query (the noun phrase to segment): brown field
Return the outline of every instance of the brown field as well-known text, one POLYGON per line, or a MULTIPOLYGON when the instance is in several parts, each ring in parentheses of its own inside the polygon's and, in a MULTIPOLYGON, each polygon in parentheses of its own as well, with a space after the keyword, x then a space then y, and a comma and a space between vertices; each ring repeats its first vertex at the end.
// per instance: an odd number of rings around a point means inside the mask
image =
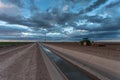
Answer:
POLYGON ((55 45, 53 46, 58 46, 63 48, 68 49, 75 51, 84 52, 84 53, 98 56, 104 57, 109 59, 120 60, 120 43, 114 42, 97 42, 93 44, 95 45, 89 46, 81 46, 79 42, 58 42, 54 43, 56 42, 52 42, 50 43, 46 43, 48 44, 55 45), (102 44, 102 45, 106 45, 104 46, 98 46, 102 44))
POLYGON ((73 43, 69 42, 61 42, 59 43, 48 43, 44 44, 49 48, 52 49, 55 53, 68 61, 80 68, 97 77, 101 80, 120 80, 120 44, 118 43, 106 43, 100 42, 102 43, 98 42, 93 44, 95 45, 89 46, 83 46, 79 43, 71 42, 73 43))

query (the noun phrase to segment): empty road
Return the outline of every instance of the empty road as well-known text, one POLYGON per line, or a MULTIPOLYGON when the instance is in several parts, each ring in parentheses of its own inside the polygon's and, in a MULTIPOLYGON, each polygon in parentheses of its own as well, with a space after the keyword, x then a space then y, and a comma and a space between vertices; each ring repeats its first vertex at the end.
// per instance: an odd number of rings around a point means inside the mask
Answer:
POLYGON ((0 55, 0 80, 51 80, 47 69, 45 64, 43 60, 43 58, 40 53, 41 53, 36 43, 32 44, 30 44, 22 46, 19 46, 15 48, 15 47, 10 49, 10 47, 7 51, 7 47, 3 52, 3 49, 1 50, 0 55))

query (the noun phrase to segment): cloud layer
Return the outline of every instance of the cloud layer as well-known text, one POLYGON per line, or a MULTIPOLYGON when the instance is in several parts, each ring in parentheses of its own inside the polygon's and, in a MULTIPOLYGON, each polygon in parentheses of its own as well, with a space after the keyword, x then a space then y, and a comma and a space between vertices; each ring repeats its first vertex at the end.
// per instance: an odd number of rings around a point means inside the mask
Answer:
POLYGON ((94 40, 101 40, 120 39, 120 13, 120 1, 118 0, 60 0, 57 2, 54 0, 40 0, 42 1, 36 0, 1 0, 0 3, 0 39, 35 39, 44 40, 45 36, 46 36, 48 40, 64 41, 79 41, 81 38, 88 37, 94 40), (15 36, 20 36, 19 38, 15 36))

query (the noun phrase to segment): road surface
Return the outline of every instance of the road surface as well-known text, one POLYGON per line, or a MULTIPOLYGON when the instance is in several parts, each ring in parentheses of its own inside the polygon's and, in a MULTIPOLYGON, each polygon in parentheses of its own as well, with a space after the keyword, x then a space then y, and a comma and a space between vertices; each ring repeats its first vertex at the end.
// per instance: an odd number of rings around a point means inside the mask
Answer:
POLYGON ((0 53, 0 80, 51 80, 51 79, 46 66, 43 60, 43 58, 40 53, 41 53, 37 46, 37 44, 33 43, 35 44, 30 44, 14 48, 8 49, 7 51, 7 48, 4 52, 3 49, 0 53))

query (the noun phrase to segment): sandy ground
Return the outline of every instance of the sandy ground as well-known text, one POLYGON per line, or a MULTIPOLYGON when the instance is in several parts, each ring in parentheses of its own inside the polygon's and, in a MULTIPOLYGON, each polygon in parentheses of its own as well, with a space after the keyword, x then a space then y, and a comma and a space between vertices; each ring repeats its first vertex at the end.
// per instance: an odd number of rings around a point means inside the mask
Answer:
POLYGON ((65 43, 61 44, 63 43, 48 43, 50 44, 46 44, 46 46, 50 47, 52 50, 56 52, 56 54, 57 54, 70 62, 83 69, 98 77, 102 80, 120 80, 120 51, 118 50, 120 45, 115 46, 116 45, 112 45, 115 47, 114 48, 110 47, 98 47, 94 46, 90 47, 85 47, 81 46, 77 43, 70 43, 72 44, 65 43))
POLYGON ((51 79, 46 66, 44 62, 43 58, 39 49, 38 48, 37 44, 31 44, 29 45, 19 46, 15 48, 15 47, 0 49, 0 80, 51 80, 51 79))

